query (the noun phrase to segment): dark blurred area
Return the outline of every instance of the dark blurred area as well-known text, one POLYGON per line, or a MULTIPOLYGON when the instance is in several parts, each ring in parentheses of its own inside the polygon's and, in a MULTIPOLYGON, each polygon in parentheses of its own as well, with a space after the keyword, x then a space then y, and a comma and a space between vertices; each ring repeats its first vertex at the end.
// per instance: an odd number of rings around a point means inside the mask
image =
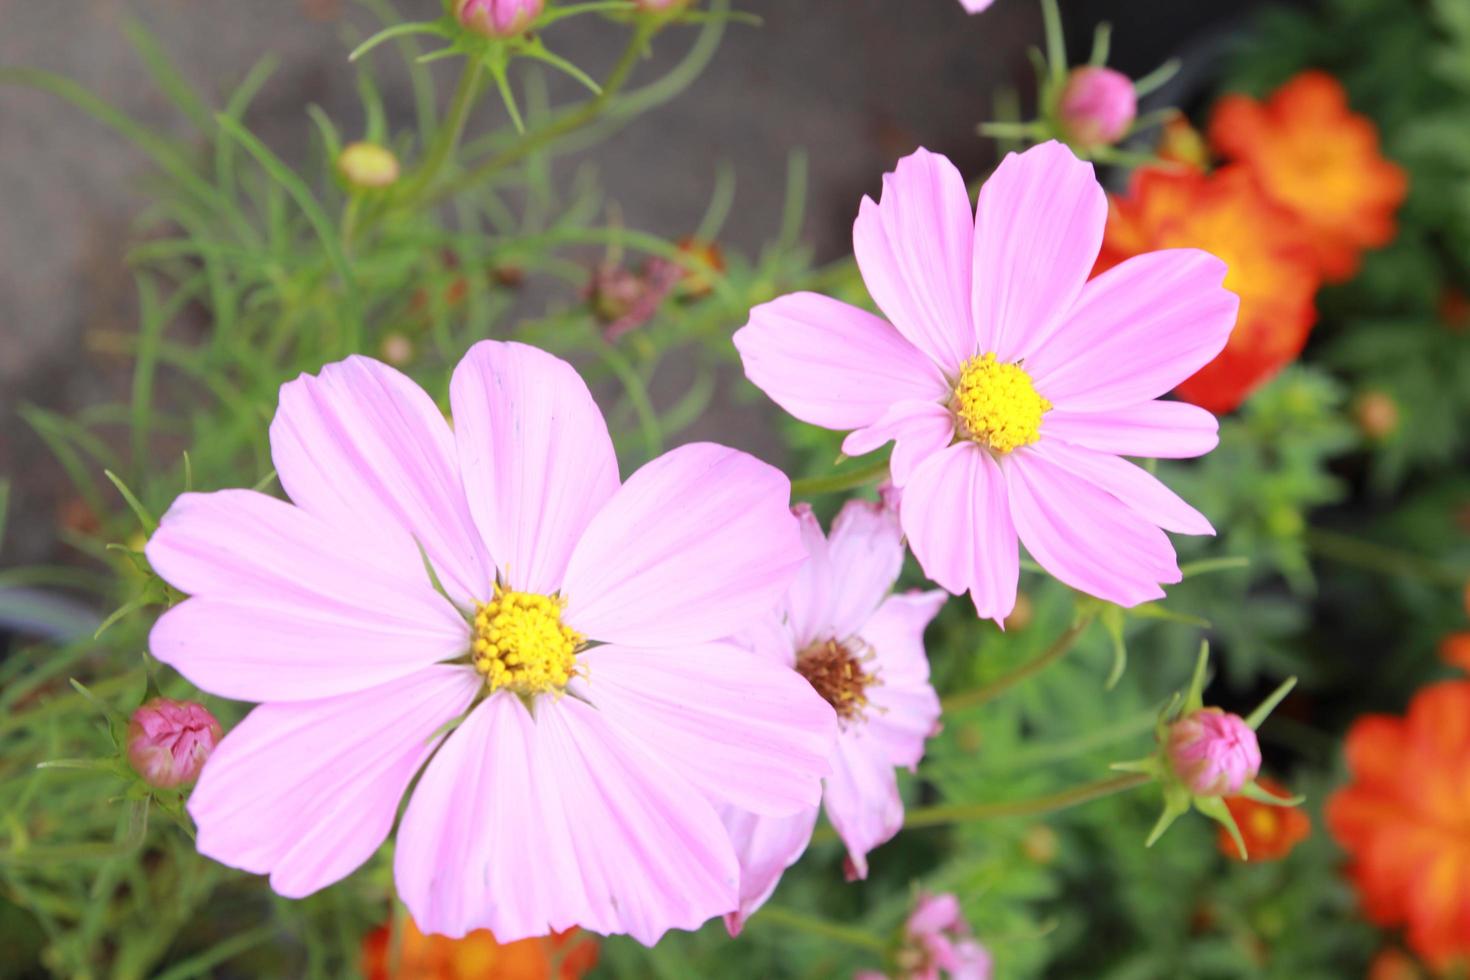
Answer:
MULTIPOLYGON (((993 143, 974 134, 975 123, 991 115, 997 93, 1009 87, 1028 105, 1034 88, 1027 48, 1040 42, 1039 7, 1024 0, 1000 0, 984 17, 966 17, 954 0, 747 0, 737 6, 760 16, 764 26, 732 25, 713 63, 687 93, 635 122, 597 151, 601 180, 626 225, 678 237, 699 220, 721 165, 736 176, 736 206, 722 236, 728 247, 753 251, 779 227, 789 154, 796 147, 808 152, 810 179, 805 235, 823 261, 844 255, 857 200, 901 154, 921 143, 952 156, 968 174, 977 174, 994 159, 993 143)), ((124 257, 151 167, 143 154, 97 122, 47 94, 0 86, 0 426, 0 469, 12 475, 11 519, 0 564, 18 564, 54 557, 56 522, 68 520, 65 475, 15 412, 26 401, 65 412, 126 392, 127 376, 111 370, 98 336, 129 331, 136 315, 135 289, 124 257)), ((74 79, 144 125, 185 140, 197 137, 158 92, 124 33, 129 18, 139 19, 199 89, 214 96, 232 86, 265 54, 280 64, 249 115, 250 126, 289 161, 306 155, 313 131, 304 108, 316 102, 350 134, 362 126, 347 49, 370 29, 371 19, 348 0, 91 0, 60 3, 0 0, 0 66, 41 68, 74 79)), ((1152 102, 1180 99, 1254 3, 1153 4, 1112 0, 1078 0, 1063 5, 1072 57, 1086 58, 1094 23, 1114 23, 1111 64, 1136 77, 1178 52, 1193 52, 1186 75, 1152 102)), ((614 58, 594 17, 555 27, 555 47, 596 74, 614 58)), ((388 111, 408 119, 412 101, 405 76, 387 69, 381 78, 388 111)), ((677 30, 660 39, 656 59, 674 59, 686 42, 677 30)), ((437 2, 400 3, 408 17, 432 18, 437 2)))

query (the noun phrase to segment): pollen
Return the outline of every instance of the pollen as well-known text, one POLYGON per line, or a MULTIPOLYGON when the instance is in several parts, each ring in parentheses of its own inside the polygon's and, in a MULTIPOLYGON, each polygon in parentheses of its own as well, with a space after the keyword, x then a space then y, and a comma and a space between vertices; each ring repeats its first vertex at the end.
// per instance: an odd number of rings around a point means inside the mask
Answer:
POLYGON ((960 434, 986 446, 994 452, 1003 455, 1039 440, 1041 419, 1053 405, 1036 391, 1031 378, 1019 364, 998 362, 993 352, 969 358, 963 363, 951 404, 960 434))
POLYGON ((491 693, 505 688, 522 696, 563 690, 577 670, 576 653, 586 639, 562 622, 563 599, 544 595, 503 590, 497 583, 492 601, 477 606, 471 655, 474 667, 483 676, 491 693))
POLYGON ((863 663, 872 659, 871 651, 863 651, 851 642, 841 643, 834 639, 812 645, 798 653, 795 668, 835 710, 841 722, 864 720, 869 703, 866 691, 877 682, 876 674, 864 669, 863 663))

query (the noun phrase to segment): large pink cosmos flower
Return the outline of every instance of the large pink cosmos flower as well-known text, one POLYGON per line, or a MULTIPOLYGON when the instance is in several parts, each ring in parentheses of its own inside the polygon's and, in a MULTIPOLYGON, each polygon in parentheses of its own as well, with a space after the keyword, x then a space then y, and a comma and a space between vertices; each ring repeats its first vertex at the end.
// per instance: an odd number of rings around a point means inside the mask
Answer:
POLYGON ((854 251, 866 285, 888 321, 825 296, 798 292, 757 307, 735 338, 748 378, 794 416, 815 425, 849 431, 843 452, 862 455, 893 439, 891 478, 903 491, 900 520, 925 574, 952 593, 969 592, 981 617, 1002 621, 1014 606, 1018 575, 1018 539, 1047 571, 1074 588, 1127 607, 1163 596, 1161 585, 1180 580, 1174 549, 1162 529, 1191 534, 1214 533, 1206 519, 1144 470, 1121 457, 1195 457, 1215 447, 1216 418, 1191 404, 1156 400, 1213 358, 1224 346, 1235 320, 1238 299, 1222 287, 1225 263, 1201 250, 1173 249, 1139 255, 1089 281, 1106 222, 1107 200, 1091 169, 1062 145, 1051 141, 1005 159, 982 188, 973 218, 964 181, 947 158, 920 149, 886 176, 880 204, 864 198, 854 230, 854 251))
POLYGON ((397 832, 395 874, 400 894, 422 931, 459 936, 484 926, 503 943, 576 927, 653 943, 669 928, 692 928, 738 905, 738 860, 712 800, 775 816, 814 806, 835 732, 834 712, 795 671, 718 640, 750 622, 777 601, 805 556, 784 475, 744 454, 712 444, 685 445, 644 466, 622 484, 606 425, 582 380, 567 363, 524 344, 484 342, 471 349, 452 376, 453 431, 428 394, 384 364, 357 356, 285 385, 271 432, 273 459, 292 504, 242 489, 180 496, 146 549, 155 570, 191 598, 164 614, 151 633, 152 652, 206 691, 261 704, 217 746, 189 802, 202 854, 261 875, 283 896, 303 896, 341 878, 367 860, 387 837, 406 787, 423 770, 397 832))
MULTIPOLYGON (((848 848, 849 875, 866 878, 868 852, 893 837, 902 826, 904 811, 894 771, 899 766, 914 768, 922 757, 926 740, 935 730, 940 712, 939 700, 930 682, 922 634, 947 597, 942 591, 889 595, 901 569, 904 553, 899 523, 890 508, 863 501, 850 501, 838 515, 828 539, 808 506, 797 507, 808 557, 780 604, 739 638, 739 642, 784 665, 794 666, 837 712, 840 726, 822 799, 830 821, 848 848)), ((799 858, 809 842, 817 816, 816 805, 790 816, 772 817, 728 807, 723 812, 742 863, 741 908, 725 917, 732 936, 774 890, 783 872, 799 858)))

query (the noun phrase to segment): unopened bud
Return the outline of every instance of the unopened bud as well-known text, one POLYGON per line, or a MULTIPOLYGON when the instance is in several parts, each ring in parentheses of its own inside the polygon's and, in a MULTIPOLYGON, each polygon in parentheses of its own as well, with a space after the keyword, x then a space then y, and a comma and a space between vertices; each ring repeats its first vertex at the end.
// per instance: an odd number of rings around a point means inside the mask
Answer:
POLYGON ((351 186, 361 189, 377 189, 389 186, 398 180, 400 172, 399 162, 391 151, 380 145, 368 142, 354 142, 345 147, 340 154, 337 161, 338 171, 351 186))
POLYGON ((1388 438, 1398 429, 1400 418, 1398 403, 1389 395, 1381 391, 1372 390, 1365 392, 1358 396, 1353 405, 1353 416, 1361 432, 1370 440, 1382 440, 1388 438))
POLYGON ((196 702, 175 700, 159 697, 146 702, 133 713, 128 726, 127 739, 127 756, 131 765, 150 786, 163 789, 175 788, 194 781, 222 736, 221 725, 209 710, 196 702))
POLYGON ((461 25, 473 32, 492 38, 510 38, 524 33, 542 13, 545 0, 457 0, 456 15, 461 25))
POLYGON ((1082 66, 1072 71, 1062 92, 1058 105, 1058 118, 1066 139, 1082 150, 1111 145, 1124 136, 1135 119, 1137 111, 1137 97, 1132 81, 1120 72, 1102 66, 1082 66))
POLYGON ((1262 758, 1256 734, 1240 716, 1207 706, 1181 718, 1169 726, 1166 750, 1170 765, 1181 783, 1194 795, 1209 797, 1238 793, 1259 774, 1262 758))

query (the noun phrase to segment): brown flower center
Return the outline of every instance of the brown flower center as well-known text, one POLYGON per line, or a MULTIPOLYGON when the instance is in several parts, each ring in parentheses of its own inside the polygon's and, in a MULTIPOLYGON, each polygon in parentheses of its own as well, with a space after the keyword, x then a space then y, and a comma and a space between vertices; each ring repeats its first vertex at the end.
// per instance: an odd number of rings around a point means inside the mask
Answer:
POLYGON ((841 720, 861 720, 869 703, 866 690, 877 681, 875 674, 864 669, 863 662, 871 659, 871 651, 863 650, 851 641, 844 643, 832 639, 811 645, 798 654, 795 668, 834 709, 841 720))

